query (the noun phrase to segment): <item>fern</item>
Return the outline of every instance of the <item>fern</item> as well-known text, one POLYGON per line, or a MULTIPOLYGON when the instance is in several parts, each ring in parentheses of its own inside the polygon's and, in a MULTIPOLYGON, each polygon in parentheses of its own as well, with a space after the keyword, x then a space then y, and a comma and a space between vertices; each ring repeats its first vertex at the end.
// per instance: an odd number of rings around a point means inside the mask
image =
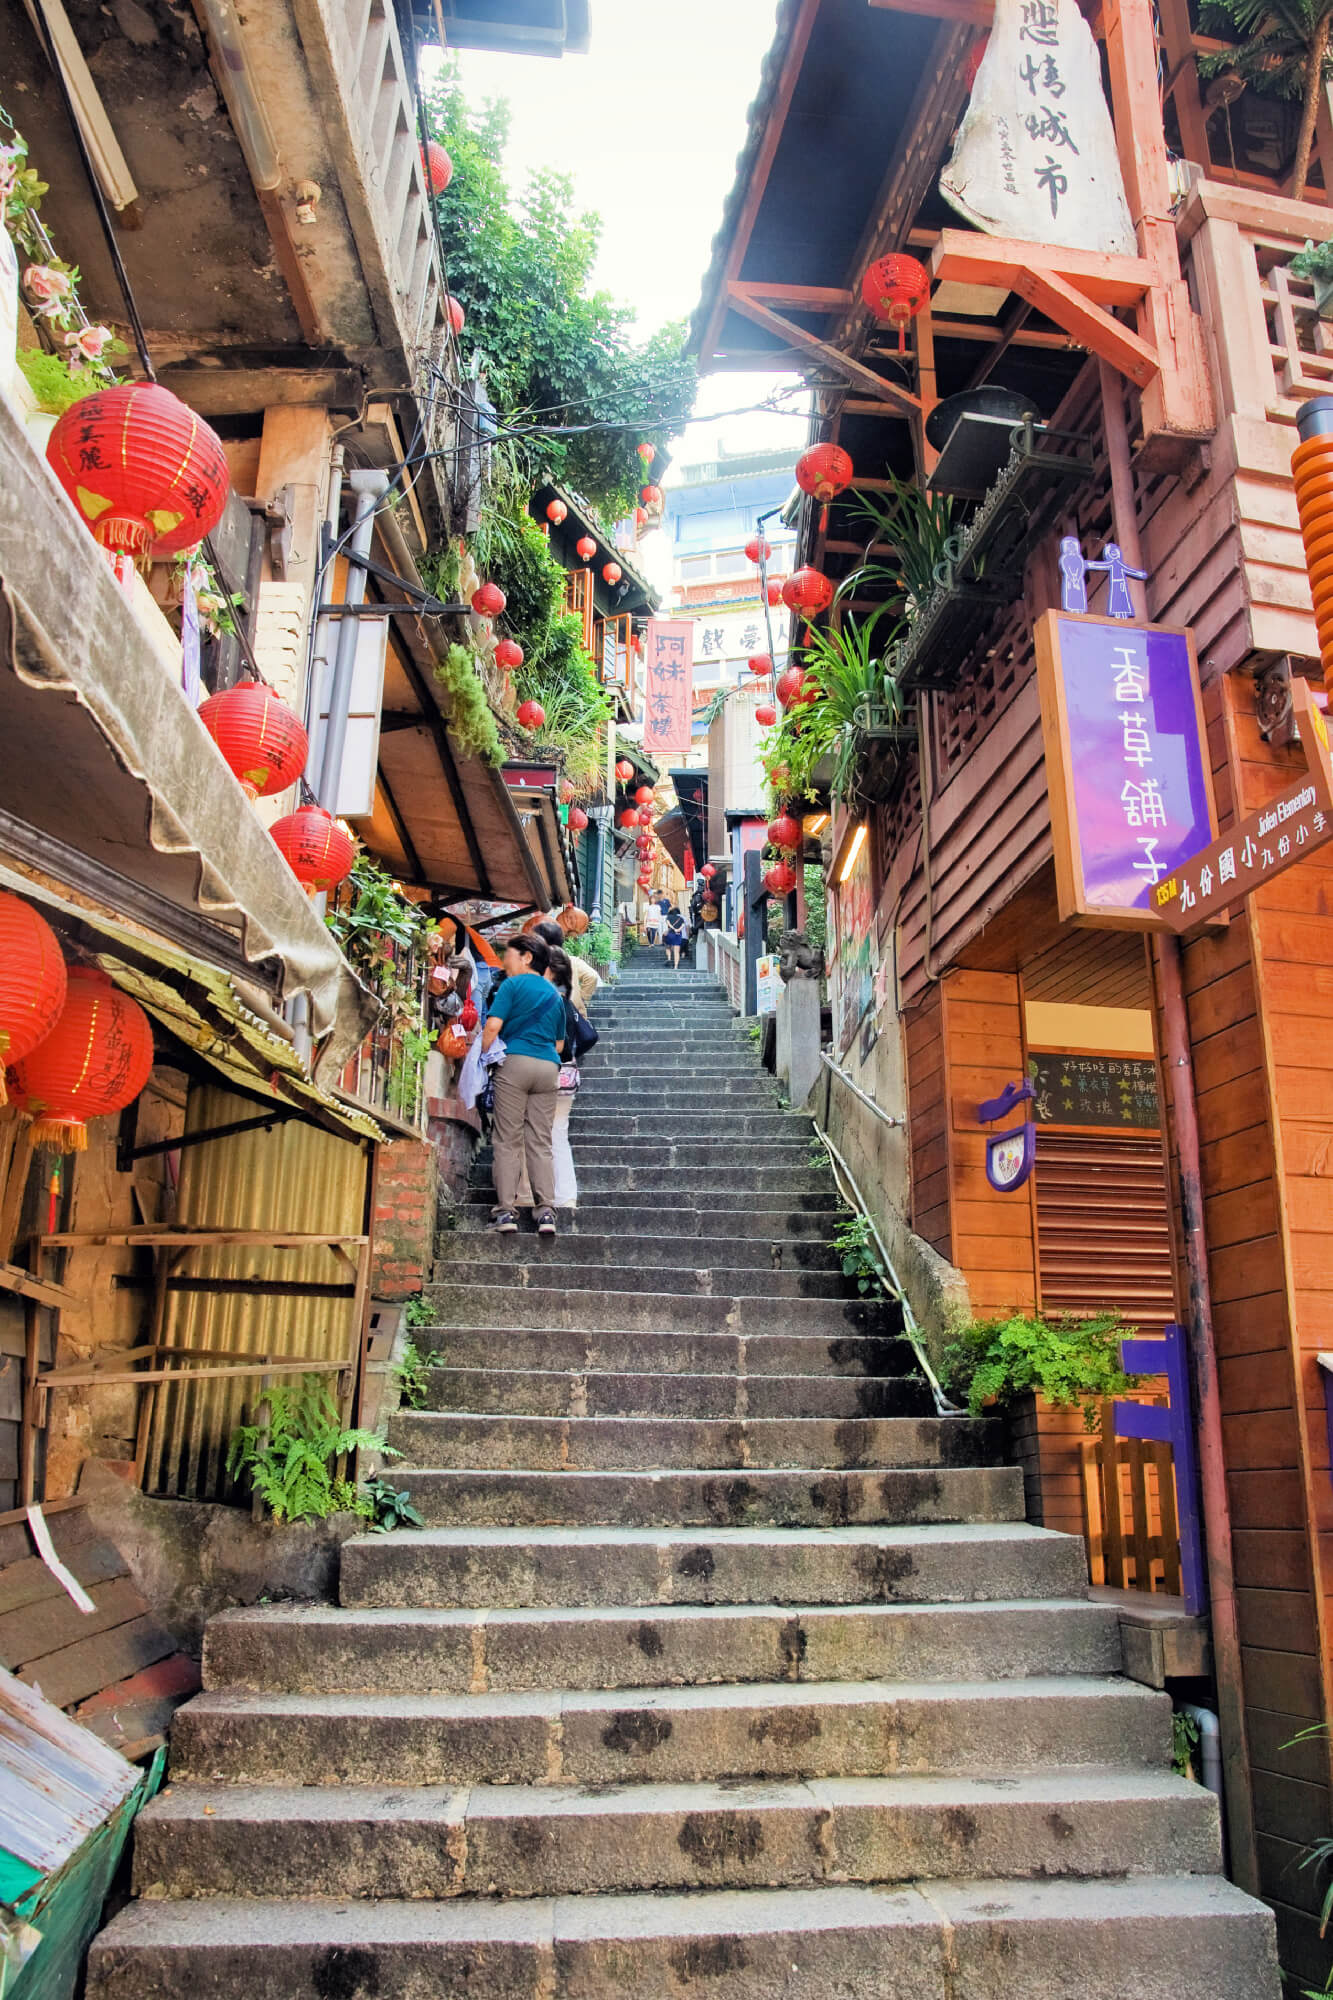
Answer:
POLYGON ((1121 1394, 1135 1385, 1121 1365, 1119 1343, 1126 1331, 1120 1314, 1110 1311, 1081 1319, 1069 1313, 1046 1318, 1022 1313, 970 1323, 945 1349, 939 1374, 946 1389, 966 1395, 970 1414, 977 1417, 991 1402, 1003 1404, 1031 1390, 1059 1406, 1082 1404, 1086 1429, 1096 1430, 1099 1400, 1121 1394))
POLYGON ((237 1425, 228 1444, 227 1471, 233 1480, 248 1474, 252 1488, 279 1523, 323 1519, 338 1511, 352 1511, 369 1517, 370 1507, 353 1482, 335 1474, 335 1462, 358 1450, 376 1451, 385 1456, 400 1456, 378 1432, 343 1427, 332 1395, 318 1376, 303 1376, 296 1390, 276 1386, 267 1393, 268 1422, 237 1425))

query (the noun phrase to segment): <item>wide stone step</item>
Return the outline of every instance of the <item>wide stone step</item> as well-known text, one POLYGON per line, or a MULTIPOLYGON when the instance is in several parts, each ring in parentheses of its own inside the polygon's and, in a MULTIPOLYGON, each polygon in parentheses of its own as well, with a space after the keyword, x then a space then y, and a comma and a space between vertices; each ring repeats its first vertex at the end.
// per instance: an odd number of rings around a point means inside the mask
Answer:
POLYGON ((934 1413, 934 1400, 923 1376, 762 1375, 612 1372, 479 1367, 435 1370, 430 1377, 429 1403, 434 1410, 563 1417, 795 1418, 924 1417, 934 1413))
MULTIPOLYGON (((488 1262, 545 1267, 553 1262, 589 1268, 615 1268, 623 1278, 627 1264, 637 1270, 747 1268, 791 1275, 802 1271, 841 1272, 841 1255, 828 1243, 835 1224, 828 1222, 822 1235, 787 1241, 781 1228, 762 1235, 646 1233, 624 1218, 626 1211, 611 1212, 599 1230, 588 1212, 569 1211, 576 1223, 563 1226, 555 1246, 525 1229, 505 1236, 485 1229, 489 1209, 478 1208, 463 1229, 442 1233, 437 1240, 435 1269, 439 1283, 456 1272, 465 1277, 478 1257, 488 1262)), ((642 1210, 665 1233, 673 1219, 659 1211, 642 1210)))
MULTIPOLYGON (((751 1078, 715 1077, 711 1081, 679 1080, 674 1076, 662 1077, 654 1098, 667 1112, 709 1110, 718 1104, 761 1112, 781 1110, 777 1081, 758 1074, 751 1078)), ((644 1103, 643 1083, 604 1079, 593 1072, 583 1071, 578 1096, 579 1107, 640 1112, 644 1103)))
MULTIPOLYGON (((648 1139, 578 1139, 571 1131, 571 1143, 577 1143, 576 1168, 620 1167, 631 1169, 667 1170, 716 1166, 726 1173, 729 1163, 740 1162, 752 1172, 808 1172, 811 1164, 807 1142, 779 1143, 758 1139, 736 1148, 721 1131, 707 1139, 692 1140, 685 1136, 679 1142, 648 1139)), ((477 1150, 477 1165, 490 1165, 493 1150, 488 1146, 477 1150)))
POLYGON ((813 1606, 618 1606, 539 1609, 350 1608, 320 1604, 277 1604, 228 1610, 213 1617, 205 1628, 204 1687, 256 1692, 423 1694, 636 1687, 649 1677, 657 1685, 895 1679, 969 1681, 1117 1673, 1123 1661, 1116 1607, 1074 1597, 1046 1599, 953 1604, 813 1606))
POLYGON ((1092 1882, 985 1880, 898 1889, 858 1886, 514 1900, 145 1899, 127 1906, 91 1947, 88 2000, 242 2000, 362 2000, 376 1992, 394 2000, 439 2000, 471 1993, 492 2000, 596 2000, 631 1992, 651 2000, 703 1988, 736 2000, 849 2000, 861 1994, 879 2000, 1084 2000, 1093 1993, 1124 2000, 1277 2000, 1278 1978, 1272 1914, 1218 1875, 1173 1875, 1092 1882))
POLYGON ((999 1462, 1000 1427, 963 1418, 735 1420, 502 1417, 403 1409, 390 1418, 389 1439, 417 1467, 550 1470, 691 1469, 706 1465, 725 1469, 780 1468, 941 1467, 999 1462))
POLYGON ((865 1471, 764 1469, 668 1471, 534 1471, 397 1467, 393 1483, 407 1489, 427 1525, 709 1527, 780 1526, 817 1528, 852 1523, 904 1525, 922 1522, 1014 1521, 1024 1518, 1023 1475, 1019 1467, 929 1469, 911 1468, 865 1471))
POLYGON ((453 1696, 201 1694, 178 1711, 173 1725, 172 1782, 320 1785, 603 1785, 761 1778, 874 1777, 930 1772, 1004 1777, 1053 1765, 1167 1768, 1170 1756, 1170 1698, 1128 1681, 1066 1677, 983 1683, 850 1682, 564 1691, 453 1696))
POLYGON ((950 1602, 1077 1595, 1088 1587, 1082 1539, 1016 1523, 905 1527, 652 1529, 438 1528, 351 1538, 342 1548, 340 1598, 347 1606, 528 1607, 680 1604, 950 1602))
MULTIPOLYGON (((557 1210, 562 1239, 609 1234, 621 1244, 652 1242, 655 1252, 725 1229, 737 1263, 749 1260, 751 1245, 759 1243, 761 1258, 769 1257, 773 1243, 781 1244, 784 1262, 796 1262, 799 1250, 824 1249, 844 1214, 831 1187, 828 1192, 800 1197, 810 1207, 727 1207, 723 1199, 700 1206, 649 1204, 643 1195, 621 1190, 601 1192, 572 1208, 557 1210)), ((467 1255, 475 1245, 475 1235, 486 1232, 493 1204, 491 1195, 473 1190, 457 1212, 457 1227, 437 1236, 437 1259, 467 1255)), ((496 1255, 505 1254, 504 1246, 516 1239, 489 1234, 496 1255)), ((516 1240, 525 1240, 529 1234, 526 1217, 516 1240)))
MULTIPOLYGON (((725 1152, 719 1147, 711 1165, 693 1167, 642 1165, 623 1158, 618 1165, 590 1163, 581 1147, 576 1162, 580 1201, 598 1203, 607 1195, 614 1197, 635 1194, 683 1206, 726 1207, 744 1203, 750 1197, 757 1205, 770 1206, 774 1201, 796 1205, 812 1196, 831 1206, 837 1206, 832 1175, 803 1162, 802 1167, 755 1167, 742 1163, 728 1164, 725 1152)), ((479 1166, 473 1176, 473 1188, 493 1201, 489 1149, 484 1169, 479 1166)))
POLYGON ((139 1815, 134 1830, 134 1888, 140 1896, 288 1896, 449 1898, 463 1896, 531 1897, 765 1886, 776 1879, 790 1889, 835 1882, 896 1884, 1007 1872, 1030 1879, 1216 1872, 1220 1865, 1218 1814, 1213 1794, 1168 1772, 1056 1769, 996 1781, 968 1776, 839 1777, 745 1785, 646 1783, 602 1791, 548 1785, 263 1787, 175 1784, 139 1815))
POLYGON ((416 1329, 419 1349, 437 1354, 440 1366, 452 1369, 502 1368, 523 1371, 564 1371, 572 1375, 598 1373, 732 1374, 739 1379, 770 1375, 896 1376, 914 1372, 918 1364, 909 1343, 899 1338, 849 1332, 843 1335, 783 1333, 741 1335, 720 1329, 714 1333, 563 1330, 513 1327, 445 1327, 416 1329))
POLYGON ((813 1120, 804 1113, 774 1110, 756 1112, 736 1110, 681 1112, 665 1108, 623 1115, 595 1110, 590 1102, 576 1102, 571 1119, 571 1138, 574 1142, 603 1143, 622 1139, 627 1142, 682 1143, 725 1137, 741 1142, 752 1140, 767 1144, 788 1142, 806 1147, 814 1129, 813 1120))
MULTIPOLYGON (((792 1301, 796 1300, 855 1301, 860 1297, 855 1283, 838 1268, 780 1267, 771 1262, 714 1263, 694 1250, 678 1249, 673 1258, 637 1259, 638 1246, 622 1239, 619 1260, 585 1257, 581 1238, 541 1238, 527 1229, 504 1236, 488 1233, 479 1240, 475 1256, 442 1260, 426 1293, 431 1303, 446 1296, 466 1301, 473 1287, 586 1290, 595 1292, 603 1282, 625 1292, 792 1301), (509 1245, 503 1254, 491 1255, 492 1245, 509 1245)), ((727 1254, 732 1246, 723 1243, 720 1250, 727 1254)))
POLYGON ((676 1081, 697 1087, 709 1084, 713 1078, 730 1079, 739 1083, 752 1084, 763 1076, 751 1057, 738 1053, 701 1054, 685 1068, 664 1071, 662 1063, 646 1052, 642 1056, 613 1050, 602 1051, 600 1045, 581 1060, 580 1069, 586 1083, 626 1084, 635 1087, 641 1095, 671 1088, 676 1081))
POLYGON ((873 1303, 757 1294, 710 1293, 530 1285, 503 1283, 427 1286, 424 1294, 436 1326, 545 1329, 596 1332, 605 1330, 670 1332, 723 1331, 825 1335, 830 1339, 867 1335, 893 1339, 901 1330, 901 1309, 896 1302, 873 1303))

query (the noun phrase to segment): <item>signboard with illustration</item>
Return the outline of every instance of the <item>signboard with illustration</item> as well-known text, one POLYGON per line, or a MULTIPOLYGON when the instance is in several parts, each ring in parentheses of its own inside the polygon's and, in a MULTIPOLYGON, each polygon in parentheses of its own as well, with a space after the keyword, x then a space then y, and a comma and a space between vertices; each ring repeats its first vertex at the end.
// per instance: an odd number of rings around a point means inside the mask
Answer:
POLYGON ((780 991, 779 960, 776 954, 763 954, 757 961, 756 1014, 775 1012, 780 991))
POLYGON ((1152 1058, 1053 1051, 1029 1051, 1028 1074, 1033 1085, 1036 1123, 1043 1126, 1141 1131, 1160 1129, 1157 1065, 1152 1058))
POLYGON ((863 839, 847 878, 837 884, 835 898, 838 954, 830 973, 830 991, 841 1054, 846 1052, 874 999, 874 979, 879 964, 871 867, 871 841, 863 839))

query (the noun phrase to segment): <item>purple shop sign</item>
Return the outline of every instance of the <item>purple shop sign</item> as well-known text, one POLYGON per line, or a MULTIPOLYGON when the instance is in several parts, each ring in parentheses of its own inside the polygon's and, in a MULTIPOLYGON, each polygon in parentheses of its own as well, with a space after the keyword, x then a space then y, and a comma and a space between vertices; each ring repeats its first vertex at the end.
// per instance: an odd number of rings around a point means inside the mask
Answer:
POLYGON ((1162 928, 1152 900, 1155 886, 1187 857, 1213 840, 1216 826, 1192 634, 1186 631, 1050 610, 1038 622, 1035 634, 1059 904, 1061 919, 1124 928, 1162 928))

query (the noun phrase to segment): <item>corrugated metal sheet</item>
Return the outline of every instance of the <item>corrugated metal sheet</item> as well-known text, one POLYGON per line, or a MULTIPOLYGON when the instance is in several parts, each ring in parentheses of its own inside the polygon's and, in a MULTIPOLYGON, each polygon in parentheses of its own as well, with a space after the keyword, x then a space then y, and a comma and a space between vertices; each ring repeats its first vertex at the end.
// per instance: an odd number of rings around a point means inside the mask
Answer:
MULTIPOLYGON (((176 1218, 182 1226, 279 1231, 360 1233, 364 1226, 370 1146, 339 1138, 300 1119, 267 1130, 244 1133, 183 1151, 176 1218)), ((353 1349, 354 1333, 352 1299, 181 1292, 170 1295, 165 1335, 169 1344, 245 1354, 310 1355, 339 1360, 353 1349)), ((155 1401, 144 1486, 149 1493, 216 1499, 232 1497, 224 1466, 228 1438, 259 1389, 258 1374, 163 1386, 155 1401)), ((352 1275, 325 1247, 287 1251, 235 1246, 192 1251, 181 1268, 193 1276, 340 1283, 352 1275)), ((214 1128, 255 1114, 254 1103, 210 1084, 191 1087, 185 1132, 214 1128)))
POLYGON ((34 1883, 62 1868, 115 1807, 135 1789, 141 1774, 106 1743, 71 1719, 6 1670, 0 1668, 0 1852, 8 1863, 0 1874, 6 1903, 17 1903, 34 1883))

